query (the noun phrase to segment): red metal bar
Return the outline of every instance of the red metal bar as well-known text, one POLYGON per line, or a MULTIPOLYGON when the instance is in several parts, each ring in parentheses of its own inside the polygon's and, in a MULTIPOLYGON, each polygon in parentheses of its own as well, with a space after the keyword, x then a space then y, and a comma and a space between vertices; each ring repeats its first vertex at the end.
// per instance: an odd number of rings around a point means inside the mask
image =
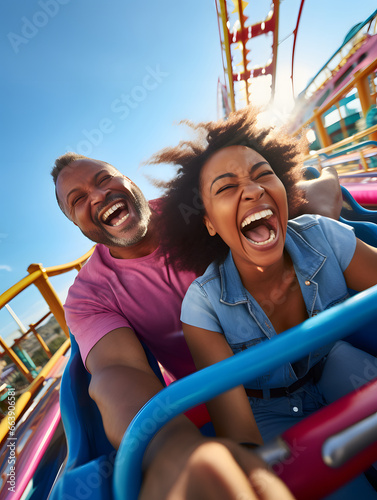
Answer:
POLYGON ((294 37, 292 53, 291 75, 292 89, 293 97, 295 97, 294 94, 294 79, 293 81, 294 64, 295 50, 297 38, 298 29, 301 17, 303 7, 305 0, 301 0, 300 9, 299 7, 299 12, 295 29, 293 31, 294 37))

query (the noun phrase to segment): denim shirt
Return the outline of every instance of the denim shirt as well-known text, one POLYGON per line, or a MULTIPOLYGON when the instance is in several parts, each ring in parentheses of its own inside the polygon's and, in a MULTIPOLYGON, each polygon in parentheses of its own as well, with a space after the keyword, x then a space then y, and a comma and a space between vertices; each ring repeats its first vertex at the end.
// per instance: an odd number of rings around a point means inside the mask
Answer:
MULTIPOLYGON (((309 318, 345 300, 349 295, 343 272, 349 264, 354 254, 356 241, 352 228, 336 221, 321 216, 305 215, 288 222, 285 247, 292 259, 309 318)), ((230 252, 223 264, 212 263, 201 277, 197 278, 190 286, 183 302, 181 318, 182 322, 204 329, 223 333, 234 353, 244 350, 277 335, 272 324, 262 308, 244 287, 230 252)), ((334 344, 322 347, 312 352, 306 357, 295 364, 287 363, 278 368, 244 384, 247 388, 262 389, 277 387, 287 387, 306 374, 309 369, 320 361, 329 351, 334 344)), ((270 303, 263 303, 265 310, 273 306, 273 298, 270 303)))

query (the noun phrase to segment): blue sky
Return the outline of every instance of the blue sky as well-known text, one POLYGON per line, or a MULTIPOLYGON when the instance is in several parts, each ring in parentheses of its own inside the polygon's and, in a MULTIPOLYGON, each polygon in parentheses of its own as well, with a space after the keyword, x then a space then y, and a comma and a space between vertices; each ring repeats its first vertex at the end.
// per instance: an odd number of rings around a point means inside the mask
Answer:
MULTIPOLYGON (((2 157, 0 195, 1 204, 0 233, 0 294, 25 276, 28 265, 36 261, 48 266, 69 262, 87 251, 92 245, 61 213, 56 204, 50 171, 56 157, 70 149, 111 163, 135 181, 149 199, 159 195, 145 177, 145 173, 164 178, 172 173, 166 169, 151 170, 139 165, 153 153, 164 146, 176 143, 183 133, 176 123, 183 119, 199 120, 216 119, 216 88, 218 76, 223 80, 220 45, 214 0, 145 0, 141 2, 117 0, 18 0, 0 3, 0 55, 2 63, 1 94, 1 131, 2 157)), ((343 41, 344 36, 353 25, 369 16, 375 10, 375 1, 364 0, 356 5, 350 0, 306 0, 297 44, 295 88, 299 91, 343 41)), ((281 43, 278 67, 278 102, 281 116, 291 108, 290 76, 291 37, 281 43)), ((40 296, 32 290, 10 304, 25 325, 37 320, 41 307, 40 296)), ((300 0, 284 0, 281 5, 280 41, 284 39, 294 30, 300 0)), ((249 23, 259 22, 269 10, 269 3, 261 0, 248 6, 249 23)), ((0 310, 0 335, 6 337, 17 328, 7 311, 0 310)), ((63 301, 73 274, 51 280, 63 301)))

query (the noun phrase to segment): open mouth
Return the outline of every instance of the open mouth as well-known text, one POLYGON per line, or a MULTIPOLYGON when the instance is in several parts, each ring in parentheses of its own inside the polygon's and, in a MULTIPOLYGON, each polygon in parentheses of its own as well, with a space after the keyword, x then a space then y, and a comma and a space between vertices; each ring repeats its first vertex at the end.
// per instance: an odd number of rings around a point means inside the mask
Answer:
POLYGON ((125 201, 119 201, 115 203, 104 212, 100 218, 101 221, 105 224, 112 227, 116 227, 123 223, 129 216, 129 212, 127 204, 125 201))
POLYGON ((270 209, 266 209, 252 214, 251 214, 244 219, 241 224, 241 232, 249 241, 256 245, 262 246, 271 243, 276 238, 277 228, 276 217, 270 209))

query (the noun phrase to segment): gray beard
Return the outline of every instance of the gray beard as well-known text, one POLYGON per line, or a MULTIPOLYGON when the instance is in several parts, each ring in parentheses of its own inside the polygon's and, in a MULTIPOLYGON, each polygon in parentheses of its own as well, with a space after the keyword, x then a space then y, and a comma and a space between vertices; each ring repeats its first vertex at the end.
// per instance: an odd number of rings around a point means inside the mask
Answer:
MULTIPOLYGON (((132 203, 139 218, 139 221, 135 220, 132 224, 128 225, 124 230, 125 235, 124 238, 115 236, 108 232, 104 226, 99 222, 96 223, 98 230, 86 231, 81 230, 83 234, 93 242, 102 244, 109 247, 127 247, 132 246, 140 242, 146 235, 151 216, 151 211, 148 202, 141 191, 137 186, 133 186, 132 192, 133 198, 132 203), (137 228, 135 232, 131 235, 128 233, 132 233, 135 228, 137 228)), ((124 198, 129 204, 130 202, 128 197, 124 196, 124 198)), ((105 202, 108 203, 111 199, 111 195, 105 202)), ((98 214, 102 208, 103 207, 98 207, 98 214)), ((117 195, 115 199, 119 199, 119 195, 117 195)))

